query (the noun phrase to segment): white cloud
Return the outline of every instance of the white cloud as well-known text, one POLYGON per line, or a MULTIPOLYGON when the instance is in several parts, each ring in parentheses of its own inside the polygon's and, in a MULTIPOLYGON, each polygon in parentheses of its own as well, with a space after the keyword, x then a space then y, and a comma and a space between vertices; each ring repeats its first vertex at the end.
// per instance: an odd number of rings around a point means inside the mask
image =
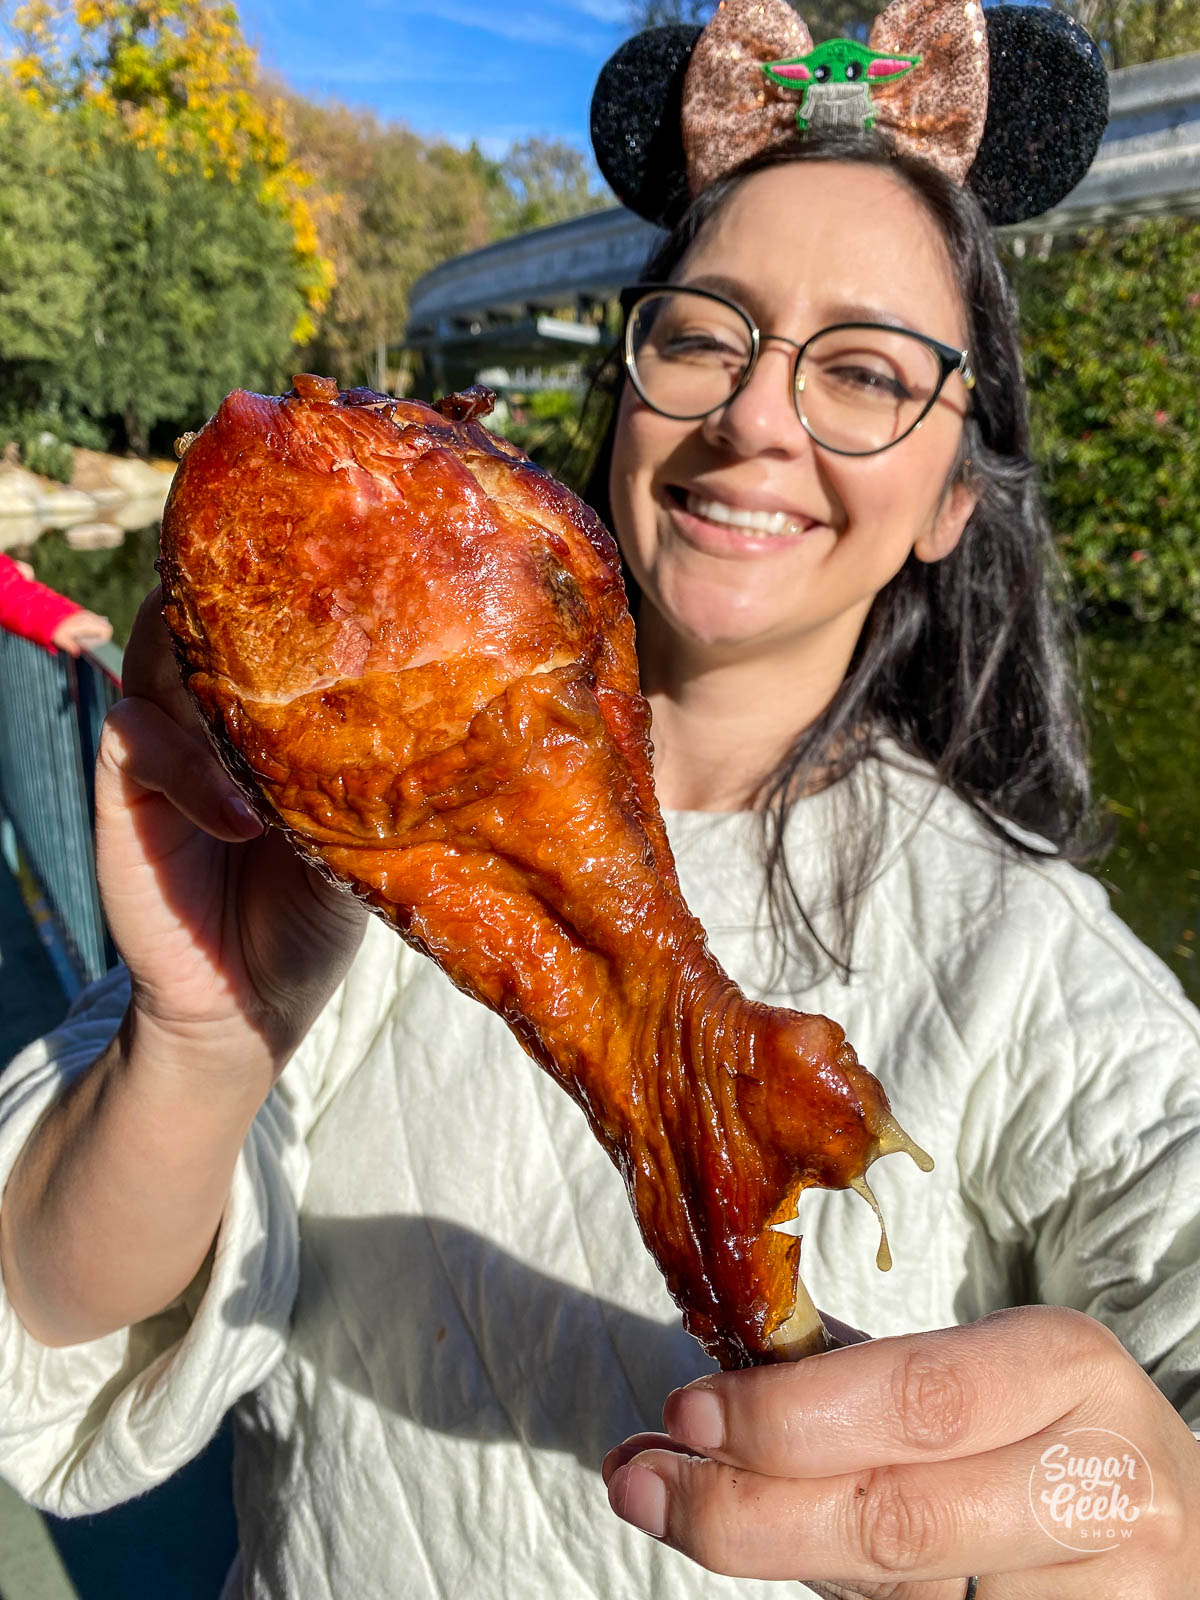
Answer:
POLYGON ((416 57, 409 51, 398 56, 338 61, 309 56, 302 59, 290 58, 285 66, 288 77, 322 85, 371 88, 415 84, 425 86, 469 83, 494 85, 517 84, 521 81, 509 62, 464 64, 461 60, 446 58, 416 57))
POLYGON ((566 0, 573 8, 599 21, 624 27, 628 31, 632 25, 630 21, 630 0, 566 0))
MULTIPOLYGON (((603 56, 614 44, 610 34, 582 28, 569 17, 563 17, 559 8, 548 4, 541 8, 526 6, 516 9, 502 4, 486 5, 466 3, 462 0, 409 0, 406 11, 428 15, 463 28, 483 31, 519 44, 538 45, 596 56, 603 56)), ((576 8, 597 21, 614 21, 613 12, 619 0, 574 0, 576 8)))

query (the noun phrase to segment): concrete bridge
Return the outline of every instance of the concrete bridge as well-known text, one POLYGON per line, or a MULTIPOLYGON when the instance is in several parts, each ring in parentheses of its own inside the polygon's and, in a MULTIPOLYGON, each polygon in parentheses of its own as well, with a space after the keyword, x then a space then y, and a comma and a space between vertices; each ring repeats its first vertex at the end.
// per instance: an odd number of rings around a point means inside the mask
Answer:
MULTIPOLYGON (((447 261, 422 277, 413 288, 403 345, 426 356, 434 386, 441 392, 471 381, 482 368, 567 362, 597 349, 603 338, 604 310, 625 283, 635 281, 657 235, 653 227, 622 208, 612 208, 506 240, 447 261)), ((1092 170, 1056 211, 1005 231, 1008 236, 1040 236, 1119 218, 1200 212, 1200 53, 1122 69, 1110 74, 1111 122, 1092 170)))

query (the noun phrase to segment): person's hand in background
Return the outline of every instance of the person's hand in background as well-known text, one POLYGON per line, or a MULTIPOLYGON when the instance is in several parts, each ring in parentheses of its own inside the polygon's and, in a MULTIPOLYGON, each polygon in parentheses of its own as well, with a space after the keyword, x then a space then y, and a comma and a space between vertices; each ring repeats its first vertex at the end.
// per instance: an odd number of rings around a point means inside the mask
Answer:
POLYGON ((81 609, 68 614, 53 630, 51 641, 55 647, 77 658, 83 648, 106 643, 111 639, 113 630, 110 621, 105 617, 85 609, 81 609))

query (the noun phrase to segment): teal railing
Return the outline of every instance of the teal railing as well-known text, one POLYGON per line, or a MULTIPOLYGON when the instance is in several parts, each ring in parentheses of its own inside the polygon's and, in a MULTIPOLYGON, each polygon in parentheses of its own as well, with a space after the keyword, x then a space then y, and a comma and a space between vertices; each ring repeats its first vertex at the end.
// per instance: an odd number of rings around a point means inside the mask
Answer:
POLYGON ((105 972, 115 959, 99 903, 93 846, 94 769, 100 731, 107 709, 120 695, 121 651, 111 644, 87 650, 77 659, 47 650, 0 628, 0 843, 9 866, 21 882, 42 938, 68 997, 105 972))

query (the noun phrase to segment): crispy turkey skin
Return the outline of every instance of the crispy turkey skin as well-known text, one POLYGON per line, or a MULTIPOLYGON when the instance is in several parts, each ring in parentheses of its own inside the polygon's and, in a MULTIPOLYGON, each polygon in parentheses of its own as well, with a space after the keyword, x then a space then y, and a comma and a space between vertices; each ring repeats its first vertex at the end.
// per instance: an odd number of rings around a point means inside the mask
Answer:
POLYGON ((929 1164, 891 1118, 885 1095, 832 1020, 749 1002, 720 968, 682 898, 653 788, 648 706, 639 694, 633 631, 613 539, 577 497, 476 421, 492 398, 478 389, 428 407, 302 375, 282 398, 235 391, 198 435, 188 436, 163 519, 161 562, 165 615, 188 688, 229 768, 261 812, 328 874, 352 889, 469 994, 501 1015, 531 1056, 575 1099, 623 1177, 642 1233, 692 1334, 727 1368, 816 1347, 798 1274, 800 1240, 776 1231, 806 1186, 857 1187, 875 1157, 898 1148, 929 1164))

